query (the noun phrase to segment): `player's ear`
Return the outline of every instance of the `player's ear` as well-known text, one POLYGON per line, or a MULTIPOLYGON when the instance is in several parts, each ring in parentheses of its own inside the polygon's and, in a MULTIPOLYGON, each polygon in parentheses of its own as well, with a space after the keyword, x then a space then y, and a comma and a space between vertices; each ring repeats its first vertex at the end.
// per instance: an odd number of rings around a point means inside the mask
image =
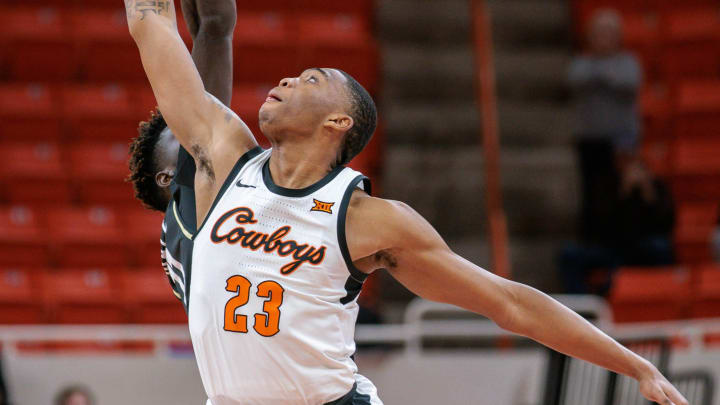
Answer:
POLYGON ((344 133, 348 131, 354 124, 353 118, 348 115, 336 113, 329 115, 324 124, 324 127, 335 132, 339 132, 344 133))
POLYGON ((155 180, 157 185, 162 188, 167 188, 170 184, 175 175, 174 170, 172 169, 165 169, 155 174, 155 180))

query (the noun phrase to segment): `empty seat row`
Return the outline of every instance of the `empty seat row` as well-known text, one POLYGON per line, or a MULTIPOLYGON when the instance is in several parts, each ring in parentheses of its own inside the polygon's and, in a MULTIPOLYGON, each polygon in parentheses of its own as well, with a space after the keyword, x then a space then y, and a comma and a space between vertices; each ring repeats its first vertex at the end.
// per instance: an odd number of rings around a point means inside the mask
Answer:
POLYGON ((720 267, 711 265, 697 267, 690 270, 683 268, 621 268, 614 279, 610 297, 615 322, 631 322, 654 321, 689 318, 720 317, 720 267))
POLYGON ((88 324, 141 323, 184 323, 187 319, 182 303, 175 297, 162 266, 158 265, 154 267, 142 268, 95 268, 79 269, 71 268, 51 270, 1 267, 0 272, 0 324, 57 323, 88 324))
MULTIPOLYGON (((9 80, 81 80, 94 81, 121 80, 128 81, 143 80, 145 76, 136 47, 128 33, 124 11, 86 11, 79 15, 53 8, 11 8, 0 12, 0 50, 0 64, 9 80)), ((308 14, 257 13, 239 15, 234 37, 235 77, 240 82, 274 83, 289 75, 297 75, 303 68, 317 66, 336 66, 347 71, 369 87, 373 87, 376 80, 376 65, 377 53, 367 22, 361 17, 350 14, 308 14)), ((186 43, 190 46, 190 37, 184 23, 180 21, 178 26, 186 43)))
MULTIPOLYGON (((156 104, 152 91, 145 83, 130 87, 115 83, 103 85, 68 85, 56 86, 40 84, 8 84, 0 86, 0 134, 3 140, 56 139, 112 140, 126 142, 137 135, 137 128, 140 121, 148 119, 156 104)), ((232 104, 233 110, 259 135, 257 121, 258 111, 271 87, 267 86, 245 86, 234 88, 232 104)))
POLYGON ((104 207, 89 207, 83 208, 48 205, 44 208, 19 206, 0 208, 0 265, 10 265, 40 267, 55 266, 99 266, 152 265, 160 263, 161 214, 140 208, 139 203, 136 209, 116 210, 104 207))

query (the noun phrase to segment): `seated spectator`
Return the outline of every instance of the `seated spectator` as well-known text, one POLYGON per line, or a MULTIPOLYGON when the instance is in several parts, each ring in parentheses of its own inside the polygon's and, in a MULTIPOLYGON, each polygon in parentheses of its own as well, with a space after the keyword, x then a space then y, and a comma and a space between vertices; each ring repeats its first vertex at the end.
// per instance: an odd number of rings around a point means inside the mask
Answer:
POLYGON ((569 70, 569 81, 576 103, 577 129, 577 149, 582 185, 580 228, 584 238, 593 233, 589 223, 596 214, 593 204, 614 192, 613 188, 618 180, 617 166, 622 160, 631 159, 636 153, 640 128, 636 102, 638 89, 642 80, 641 68, 636 58, 621 47, 622 33, 621 19, 617 13, 611 10, 601 10, 592 17, 587 39, 587 52, 573 60, 569 70))
POLYGON ((94 405, 95 403, 92 395, 88 389, 82 386, 74 385, 63 388, 56 396, 55 401, 55 405, 94 405))
POLYGON ((587 228, 593 230, 582 242, 569 244, 562 250, 559 261, 561 275, 566 293, 594 293, 605 295, 609 289, 612 275, 619 266, 660 266, 673 264, 672 231, 674 223, 674 207, 670 192, 664 183, 653 176, 638 160, 625 163, 620 170, 621 174, 615 186, 614 191, 593 202, 593 215, 587 228), (599 274, 599 282, 592 283, 589 279, 599 274))

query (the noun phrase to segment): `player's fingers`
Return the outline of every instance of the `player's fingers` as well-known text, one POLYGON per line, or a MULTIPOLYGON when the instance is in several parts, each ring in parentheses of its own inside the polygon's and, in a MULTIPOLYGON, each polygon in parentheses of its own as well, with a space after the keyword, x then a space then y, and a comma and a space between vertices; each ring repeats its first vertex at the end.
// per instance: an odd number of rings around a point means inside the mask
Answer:
POLYGON ((658 385, 654 384, 651 390, 650 395, 648 399, 660 405, 675 405, 665 393, 663 389, 658 385))
POLYGON ((667 397, 671 400, 674 405, 689 405, 689 403, 685 397, 671 384, 668 383, 663 386, 663 390, 667 397))

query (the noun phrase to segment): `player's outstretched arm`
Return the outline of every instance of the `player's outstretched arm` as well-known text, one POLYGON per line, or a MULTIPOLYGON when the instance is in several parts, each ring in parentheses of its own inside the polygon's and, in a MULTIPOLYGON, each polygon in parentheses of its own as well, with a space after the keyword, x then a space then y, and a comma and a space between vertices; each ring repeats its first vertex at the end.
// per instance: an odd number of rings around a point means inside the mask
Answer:
POLYGON ((233 33, 236 22, 236 0, 181 0, 181 6, 193 43, 191 55, 194 63, 201 77, 207 92, 213 95, 226 106, 230 106, 232 94, 232 45, 233 33))
POLYGON ((224 177, 240 155, 257 144, 248 128, 233 112, 214 97, 206 92, 198 72, 177 31, 174 2, 170 0, 124 0, 129 30, 139 49, 143 65, 159 106, 167 123, 182 145, 192 154, 198 164, 199 171, 206 171, 212 180, 224 177))
POLYGON ((486 271, 454 253, 427 221, 405 204, 369 197, 356 191, 348 211, 347 235, 350 252, 358 267, 365 272, 384 267, 400 282, 419 296, 432 300, 456 305, 488 317, 504 329, 533 339, 560 352, 585 360, 638 380, 643 395, 648 399, 664 405, 688 405, 687 401, 658 371, 653 365, 627 349, 572 311, 545 294, 528 286, 507 280, 486 271))

